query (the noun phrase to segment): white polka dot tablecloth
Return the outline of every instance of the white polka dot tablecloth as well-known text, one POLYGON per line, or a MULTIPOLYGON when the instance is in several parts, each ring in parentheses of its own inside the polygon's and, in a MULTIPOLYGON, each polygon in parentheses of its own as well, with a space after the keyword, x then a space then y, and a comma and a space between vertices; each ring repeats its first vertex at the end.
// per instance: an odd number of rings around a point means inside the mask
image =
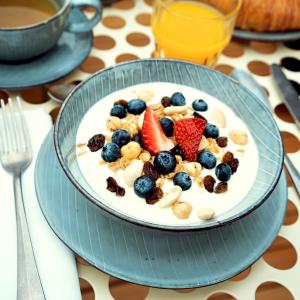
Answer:
MULTIPOLYGON (((300 208, 300 201, 288 177, 288 206, 282 229, 270 248, 255 264, 237 276, 225 282, 212 286, 197 289, 173 290, 162 290, 131 284, 109 276, 89 265, 77 257, 78 268, 83 300, 99 299, 135 300, 190 299, 229 300, 233 299, 250 300, 281 300, 300 299, 300 264, 297 257, 300 252, 300 222, 298 216, 300 208)), ((84 63, 76 70, 68 76, 57 81, 57 83, 79 83, 93 73, 104 68, 120 62, 141 58, 151 57, 154 50, 154 39, 151 31, 150 22, 152 0, 123 0, 104 8, 102 23, 98 24, 94 30, 95 39, 92 51, 84 63)), ((284 67, 284 72, 300 94, 300 41, 282 44, 255 42, 232 41, 222 54, 216 67, 220 71, 228 74, 235 68, 243 69, 251 72, 267 93, 274 111, 274 116, 280 128, 286 151, 298 170, 300 170, 300 132, 280 98, 270 74, 270 63, 281 63, 284 67)), ((44 85, 33 88, 11 92, 0 90, 0 97, 7 101, 8 96, 22 96, 24 107, 29 109, 41 108, 50 113, 55 121, 59 108, 56 103, 48 98, 44 85)))

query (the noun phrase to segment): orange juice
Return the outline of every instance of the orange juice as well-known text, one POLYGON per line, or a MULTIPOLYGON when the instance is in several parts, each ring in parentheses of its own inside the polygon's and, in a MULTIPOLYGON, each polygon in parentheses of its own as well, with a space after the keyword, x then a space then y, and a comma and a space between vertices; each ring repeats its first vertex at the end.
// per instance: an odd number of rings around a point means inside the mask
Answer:
POLYGON ((156 40, 157 48, 159 52, 159 56, 170 58, 176 58, 188 60, 207 65, 213 65, 219 55, 228 43, 231 35, 232 29, 226 22, 224 15, 219 11, 211 6, 199 2, 187 1, 179 1, 168 3, 162 3, 156 7, 152 18, 152 29, 156 40))

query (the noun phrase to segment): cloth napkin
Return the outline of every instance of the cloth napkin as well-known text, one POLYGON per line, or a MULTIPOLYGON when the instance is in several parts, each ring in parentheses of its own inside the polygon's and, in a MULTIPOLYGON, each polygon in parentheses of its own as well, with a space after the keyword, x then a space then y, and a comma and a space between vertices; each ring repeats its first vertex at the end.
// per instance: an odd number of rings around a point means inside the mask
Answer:
MULTIPOLYGON (((29 230, 32 240, 33 246, 41 281, 45 294, 47 300, 55 300, 60 299, 69 300, 80 300, 81 296, 75 259, 72 253, 58 238, 50 228, 41 211, 36 197, 34 183, 34 171, 36 158, 42 142, 52 125, 50 116, 46 113, 40 110, 33 110, 35 111, 25 113, 25 115, 31 136, 31 140, 33 149, 33 161, 29 167, 22 176, 22 186, 24 203, 28 222, 29 230)), ((1 241, 0 252, 1 263, 0 268, 0 289, 1 299, 16 299, 17 258, 15 212, 12 180, 10 176, 0 167, 1 196, 0 201, 0 237, 1 241)))

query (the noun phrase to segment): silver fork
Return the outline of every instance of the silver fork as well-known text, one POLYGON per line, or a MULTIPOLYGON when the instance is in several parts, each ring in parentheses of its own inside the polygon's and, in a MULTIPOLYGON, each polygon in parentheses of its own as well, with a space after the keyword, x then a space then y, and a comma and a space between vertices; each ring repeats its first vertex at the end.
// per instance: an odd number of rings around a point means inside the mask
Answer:
POLYGON ((32 151, 30 139, 25 119, 22 113, 21 108, 20 99, 17 97, 17 107, 15 109, 11 99, 7 100, 9 104, 5 105, 3 100, 0 100, 1 104, 0 121, 0 158, 2 166, 5 170, 13 175, 14 194, 15 198, 16 210, 17 236, 17 299, 27 300, 38 299, 45 299, 44 292, 41 283, 35 259, 31 240, 29 232, 23 200, 21 182, 21 174, 30 164, 32 160, 32 151))

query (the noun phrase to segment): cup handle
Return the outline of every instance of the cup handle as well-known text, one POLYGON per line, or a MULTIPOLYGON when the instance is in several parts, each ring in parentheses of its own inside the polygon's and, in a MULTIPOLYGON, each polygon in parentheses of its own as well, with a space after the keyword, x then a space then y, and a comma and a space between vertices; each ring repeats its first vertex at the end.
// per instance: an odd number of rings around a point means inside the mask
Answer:
POLYGON ((102 16, 102 7, 101 0, 72 0, 72 6, 70 15, 69 19, 69 23, 67 29, 68 31, 77 33, 88 32, 92 30, 98 23, 101 20, 102 16), (91 7, 95 9, 96 10, 95 14, 91 19, 79 17, 79 9, 84 7, 91 7))

